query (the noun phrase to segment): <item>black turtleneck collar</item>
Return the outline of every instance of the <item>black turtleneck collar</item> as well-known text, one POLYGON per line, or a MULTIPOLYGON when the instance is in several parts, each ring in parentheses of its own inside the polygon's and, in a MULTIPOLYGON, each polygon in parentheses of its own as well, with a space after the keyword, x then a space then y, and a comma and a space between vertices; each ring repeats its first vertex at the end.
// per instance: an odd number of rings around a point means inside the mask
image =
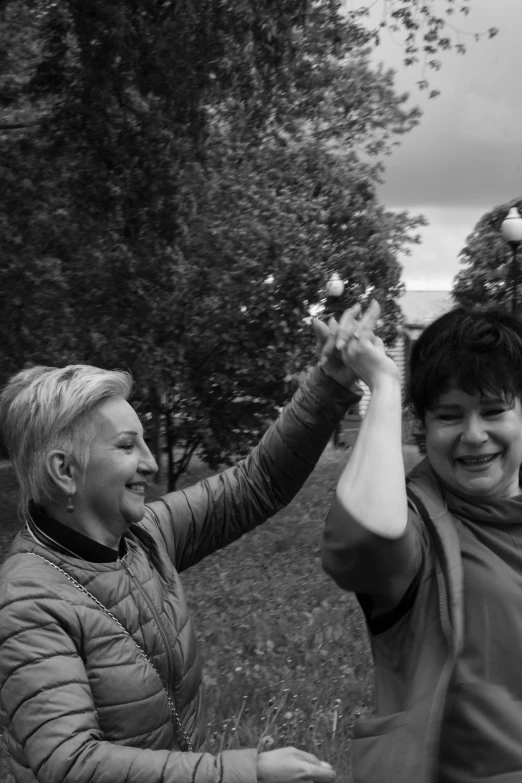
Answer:
POLYGON ((101 563, 115 562, 124 555, 126 550, 124 538, 121 539, 119 552, 98 542, 91 538, 71 528, 48 515, 42 507, 31 504, 29 509, 30 513, 28 524, 36 538, 43 544, 48 547, 66 554, 72 553, 78 557, 87 561, 101 563))

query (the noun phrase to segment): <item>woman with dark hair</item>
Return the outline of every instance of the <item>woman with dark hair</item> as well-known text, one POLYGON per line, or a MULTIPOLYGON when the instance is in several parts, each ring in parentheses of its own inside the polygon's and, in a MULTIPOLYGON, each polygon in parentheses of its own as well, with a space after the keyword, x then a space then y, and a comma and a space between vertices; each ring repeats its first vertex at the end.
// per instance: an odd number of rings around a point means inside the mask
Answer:
POLYGON ((520 783, 522 779, 522 680, 519 657, 522 647, 522 498, 519 475, 522 458, 522 322, 500 309, 454 309, 428 326, 410 353, 408 398, 425 431, 427 454, 405 481, 401 439, 401 391, 398 371, 371 330, 364 327, 348 338, 341 332, 338 343, 347 362, 371 389, 372 397, 350 460, 342 475, 324 532, 323 567, 343 589, 355 592, 366 617, 375 664, 375 716, 358 721, 353 732, 354 783, 394 783, 399 781, 451 783, 520 783))

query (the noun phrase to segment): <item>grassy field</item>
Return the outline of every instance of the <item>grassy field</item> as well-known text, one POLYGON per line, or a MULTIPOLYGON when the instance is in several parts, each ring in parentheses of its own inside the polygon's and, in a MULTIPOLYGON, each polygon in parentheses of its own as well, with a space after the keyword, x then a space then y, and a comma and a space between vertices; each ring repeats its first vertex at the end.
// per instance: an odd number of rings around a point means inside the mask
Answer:
MULTIPOLYGON (((212 753, 224 748, 296 745, 333 764, 342 783, 350 781, 350 731, 355 717, 370 711, 372 695, 372 663, 363 619, 354 596, 341 592, 321 570, 320 547, 322 527, 337 480, 347 459, 348 451, 329 448, 294 502, 265 525, 184 573, 183 579, 205 662, 204 673, 208 706, 208 748, 212 753)), ((0 499, 4 516, 0 533, 0 561, 15 532, 16 483, 9 467, 0 470, 0 499)), ((208 475, 204 465, 196 462, 180 484, 180 488, 208 475)), ((11 783, 5 758, 0 754, 0 783, 11 783)), ((415 447, 405 447, 407 468, 419 459, 415 447)))

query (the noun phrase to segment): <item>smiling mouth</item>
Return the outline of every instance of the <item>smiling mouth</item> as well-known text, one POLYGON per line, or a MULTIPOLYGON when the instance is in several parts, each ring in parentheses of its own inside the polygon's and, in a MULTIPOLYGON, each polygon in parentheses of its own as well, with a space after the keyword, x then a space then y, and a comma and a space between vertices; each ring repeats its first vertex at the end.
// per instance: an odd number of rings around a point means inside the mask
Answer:
POLYGON ((455 461, 467 468, 481 468, 486 467, 492 463, 499 455, 497 454, 479 456, 475 457, 468 456, 464 457, 457 457, 455 461))
POLYGON ((145 486, 146 485, 137 483, 135 484, 130 484, 126 485, 127 489, 135 494, 139 495, 144 496, 145 492, 145 486))

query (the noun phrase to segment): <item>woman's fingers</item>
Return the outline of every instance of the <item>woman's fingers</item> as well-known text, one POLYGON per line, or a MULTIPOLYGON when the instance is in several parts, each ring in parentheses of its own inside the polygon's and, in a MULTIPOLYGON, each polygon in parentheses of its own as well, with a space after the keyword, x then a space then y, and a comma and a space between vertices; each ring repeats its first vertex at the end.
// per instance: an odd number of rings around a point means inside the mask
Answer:
POLYGON ((335 780, 335 772, 329 763, 320 760, 312 754, 302 751, 298 751, 300 759, 307 764, 309 778, 318 783, 330 783, 335 780))
POLYGON ((349 312, 354 319, 358 319, 361 315, 362 311, 362 307, 359 302, 345 312, 349 312))
POLYGON ((360 322, 358 319, 361 312, 361 305, 356 305, 343 312, 338 325, 337 336, 342 339, 346 335, 351 336, 358 327, 360 322))
POLYGON ((262 753, 258 756, 257 771, 257 777, 258 783, 309 783, 313 781, 320 783, 332 783, 335 778, 335 772, 328 762, 322 762, 313 755, 293 747, 286 747, 262 753))
POLYGON ((374 299, 372 299, 368 307, 360 319, 361 328, 372 331, 374 331, 380 316, 381 310, 379 303, 374 299))
POLYGON ((376 300, 371 300, 370 304, 362 316, 359 322, 354 336, 361 338, 372 338, 380 315, 381 310, 380 306, 376 300))
POLYGON ((314 761, 309 762, 310 766, 310 778, 317 783, 330 783, 335 780, 336 775, 334 770, 328 762, 320 761, 314 757, 314 761))
POLYGON ((325 762, 321 762, 317 765, 309 764, 310 770, 309 775, 311 780, 315 781, 317 783, 330 783, 335 780, 335 772, 332 767, 325 762))
POLYGON ((372 300, 359 321, 353 312, 354 308, 345 311, 341 317, 336 338, 336 348, 341 351, 346 348, 351 339, 358 339, 372 335, 378 321, 381 312, 379 304, 376 300, 372 300))
POLYGON ((321 351, 326 342, 331 338, 332 338, 332 334, 327 324, 326 324, 318 318, 313 318, 312 323, 313 328, 317 341, 317 347, 319 351, 321 351))

